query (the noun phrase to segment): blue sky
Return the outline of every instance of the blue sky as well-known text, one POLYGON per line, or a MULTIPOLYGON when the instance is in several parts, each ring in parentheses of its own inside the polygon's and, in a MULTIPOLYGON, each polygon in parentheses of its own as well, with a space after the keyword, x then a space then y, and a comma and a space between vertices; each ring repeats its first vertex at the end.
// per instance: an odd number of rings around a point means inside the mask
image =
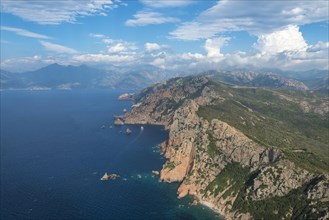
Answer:
POLYGON ((77 65, 86 64, 96 66, 119 66, 153 65, 163 69, 178 70, 197 70, 215 68, 241 68, 245 67, 266 68, 278 68, 290 70, 300 70, 317 68, 328 69, 328 50, 329 46, 328 33, 328 1, 257 1, 251 0, 239 1, 235 0, 205 1, 177 0, 172 1, 140 0, 131 1, 117 0, 73 0, 69 1, 25 0, 1 0, 1 68, 12 71, 22 71, 36 69, 55 62, 65 65, 77 65))

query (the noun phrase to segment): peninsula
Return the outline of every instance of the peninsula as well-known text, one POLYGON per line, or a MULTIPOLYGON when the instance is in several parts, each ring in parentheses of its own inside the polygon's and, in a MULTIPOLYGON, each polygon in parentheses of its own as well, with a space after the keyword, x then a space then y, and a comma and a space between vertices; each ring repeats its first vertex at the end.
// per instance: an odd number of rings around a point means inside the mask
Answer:
POLYGON ((163 147, 164 154, 167 160, 160 173, 160 180, 167 182, 179 182, 178 197, 181 198, 189 194, 195 196, 198 201, 211 207, 227 219, 329 219, 328 135, 329 100, 327 95, 311 91, 232 86, 203 76, 189 76, 191 77, 176 78, 153 86, 143 90, 134 97, 134 105, 131 111, 125 115, 125 124, 149 124, 164 125, 169 131, 169 139, 163 147))

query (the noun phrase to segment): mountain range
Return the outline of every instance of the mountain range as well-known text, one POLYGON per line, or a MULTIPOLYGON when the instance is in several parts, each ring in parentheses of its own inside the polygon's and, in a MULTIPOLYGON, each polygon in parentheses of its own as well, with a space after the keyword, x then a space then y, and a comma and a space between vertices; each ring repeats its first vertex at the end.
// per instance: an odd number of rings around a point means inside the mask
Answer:
POLYGON ((142 89, 154 83, 166 80, 170 78, 189 75, 204 75, 228 83, 241 86, 268 87, 271 88, 287 88, 301 90, 313 89, 315 90, 324 89, 328 90, 328 71, 324 70, 314 70, 302 72, 284 72, 280 70, 258 70, 253 71, 247 70, 212 70, 199 73, 181 72, 177 72, 168 70, 164 70, 151 65, 145 65, 137 66, 133 69, 124 69, 114 68, 101 69, 85 65, 75 66, 70 65, 66 66, 60 65, 55 63, 34 71, 18 73, 12 73, 1 69, 1 89, 63 89, 86 88, 106 88, 129 89, 142 89))

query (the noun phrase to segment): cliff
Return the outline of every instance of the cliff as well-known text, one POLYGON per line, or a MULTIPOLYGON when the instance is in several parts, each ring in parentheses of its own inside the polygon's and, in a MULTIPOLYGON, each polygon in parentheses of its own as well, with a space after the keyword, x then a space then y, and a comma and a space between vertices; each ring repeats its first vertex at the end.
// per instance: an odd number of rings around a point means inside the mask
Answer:
MULTIPOLYGON (((266 133, 260 133, 259 126, 262 130, 272 129, 271 125, 263 128, 263 123, 270 117, 269 122, 280 124, 279 118, 273 116, 272 110, 266 113, 259 107, 269 106, 280 98, 277 91, 269 91, 274 98, 255 106, 241 89, 218 83, 205 77, 188 77, 174 79, 141 91, 136 97, 136 103, 130 113, 125 114, 125 122, 129 124, 163 124, 169 131, 169 139, 164 149, 167 160, 160 173, 160 180, 167 182, 181 182, 177 192, 179 199, 189 194, 195 196, 199 201, 208 205, 228 219, 260 219, 315 218, 324 219, 329 216, 328 206, 329 181, 327 173, 327 160, 314 165, 313 161, 323 149, 317 149, 308 153, 308 147, 317 142, 320 148, 325 145, 325 138, 317 137, 313 139, 308 137, 303 150, 297 149, 294 143, 293 136, 285 135, 290 140, 290 145, 281 146, 282 131, 272 132, 273 137, 268 138, 266 133), (315 166, 308 166, 308 163, 301 163, 299 158, 294 154, 311 153, 310 158, 303 157, 310 162, 315 166), (254 130, 259 132, 247 133, 242 127, 253 123, 254 130), (233 102, 235 106, 225 106, 233 102)), ((289 99, 284 104, 298 106, 303 97, 289 94, 289 99)), ((317 114, 318 120, 325 120, 321 114, 317 114)), ((294 131, 305 130, 288 127, 294 131)), ((255 96, 255 103, 262 101, 255 96)), ((298 114, 306 114, 299 108, 298 114)))

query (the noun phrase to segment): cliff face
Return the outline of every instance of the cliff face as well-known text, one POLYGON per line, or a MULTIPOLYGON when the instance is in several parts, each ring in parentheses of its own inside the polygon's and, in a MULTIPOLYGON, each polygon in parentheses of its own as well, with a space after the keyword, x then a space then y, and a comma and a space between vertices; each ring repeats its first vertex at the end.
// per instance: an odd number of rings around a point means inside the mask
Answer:
POLYGON ((169 130, 169 139, 165 148, 165 155, 167 159, 160 173, 160 180, 168 182, 181 182, 177 192, 179 199, 189 194, 195 196, 199 201, 211 206, 228 219, 251 219, 265 216, 259 209, 266 203, 273 204, 273 210, 267 210, 269 218, 294 218, 300 216, 323 218, 328 215, 328 203, 329 183, 328 176, 315 174, 298 166, 287 158, 283 151, 275 147, 265 146, 260 142, 249 137, 229 124, 217 118, 206 120, 198 115, 200 106, 219 104, 233 96, 231 93, 225 97, 213 89, 207 78, 200 77, 176 79, 165 84, 157 85, 151 89, 142 91, 141 95, 132 111, 126 115, 126 123, 141 124, 145 123, 165 125, 169 130), (279 206, 284 204, 287 208, 280 210, 279 206), (297 205, 291 204, 295 197, 297 205))

